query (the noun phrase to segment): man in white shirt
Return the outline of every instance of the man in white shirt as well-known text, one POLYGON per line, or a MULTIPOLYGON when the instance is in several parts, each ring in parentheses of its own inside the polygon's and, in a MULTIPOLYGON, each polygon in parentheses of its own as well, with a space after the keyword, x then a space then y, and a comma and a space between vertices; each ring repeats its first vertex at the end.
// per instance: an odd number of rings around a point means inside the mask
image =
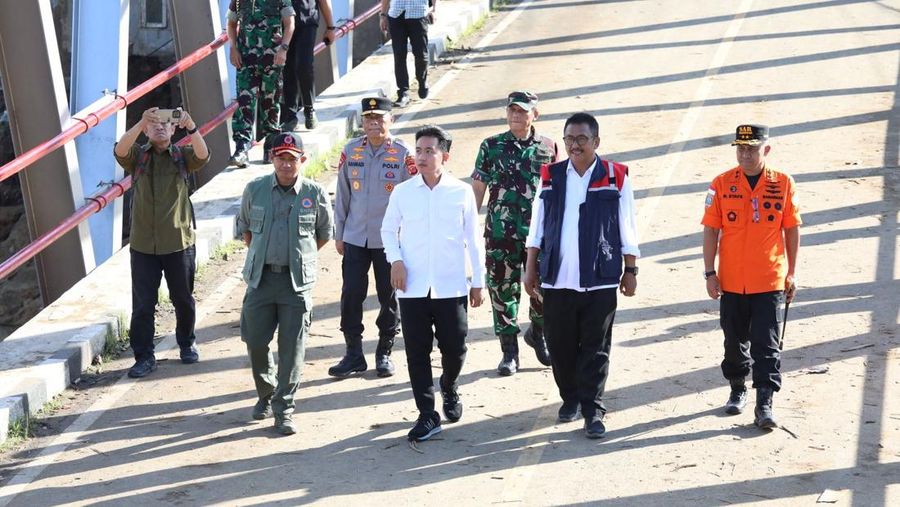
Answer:
POLYGON ((451 422, 457 422, 463 413, 457 390, 457 382, 467 351, 465 340, 468 332, 467 303, 474 307, 482 305, 484 252, 477 229, 477 210, 472 188, 444 171, 452 139, 446 131, 436 126, 425 126, 416 133, 416 165, 419 175, 396 186, 390 197, 381 230, 386 257, 391 264, 391 285, 398 290, 402 329, 412 390, 420 413, 417 423, 409 433, 409 440, 424 441, 441 431, 441 418, 435 410, 434 386, 430 358, 435 337, 441 350, 442 374, 440 380, 444 415, 451 422), (472 269, 471 285, 466 276, 466 257, 472 269))
POLYGON ((588 438, 600 438, 606 432, 602 419, 606 411, 602 398, 608 373, 612 328, 617 302, 616 288, 627 297, 635 295, 637 270, 635 263, 639 256, 633 191, 626 166, 599 158, 595 153, 599 145, 599 128, 595 117, 585 113, 576 113, 565 122, 563 139, 569 159, 541 167, 541 185, 533 206, 531 224, 526 243, 528 254, 524 284, 529 296, 537 294, 539 279, 543 289, 545 325, 554 375, 563 403, 558 415, 561 422, 575 421, 580 409, 585 421, 585 433, 588 438))

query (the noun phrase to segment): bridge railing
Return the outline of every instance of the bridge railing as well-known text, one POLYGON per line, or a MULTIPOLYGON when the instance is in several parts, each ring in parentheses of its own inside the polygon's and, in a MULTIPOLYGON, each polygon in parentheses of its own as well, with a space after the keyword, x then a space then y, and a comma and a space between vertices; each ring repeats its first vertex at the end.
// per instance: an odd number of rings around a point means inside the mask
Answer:
MULTIPOLYGON (((223 46, 227 40, 227 35, 223 33, 217 38, 186 56, 171 66, 122 95, 117 94, 107 103, 100 106, 93 105, 74 115, 71 120, 72 124, 56 136, 32 148, 0 168, 0 182, 21 171, 40 159, 86 132, 117 112, 202 60, 223 46)), ((104 208, 112 201, 123 196, 132 184, 131 176, 127 176, 120 181, 111 183, 107 189, 84 199, 86 203, 71 215, 24 247, 0 265, 0 280, 4 279, 65 234, 104 208)), ((356 17, 340 25, 335 31, 335 40, 342 38, 358 27, 363 22, 377 15, 380 10, 380 4, 376 3, 373 7, 356 17)), ((227 120, 237 108, 237 103, 233 102, 222 111, 199 128, 202 135, 206 135, 227 120)), ((314 54, 318 54, 328 46, 321 42, 314 47, 314 54)), ((189 144, 189 137, 185 137, 176 144, 182 145, 189 144)))

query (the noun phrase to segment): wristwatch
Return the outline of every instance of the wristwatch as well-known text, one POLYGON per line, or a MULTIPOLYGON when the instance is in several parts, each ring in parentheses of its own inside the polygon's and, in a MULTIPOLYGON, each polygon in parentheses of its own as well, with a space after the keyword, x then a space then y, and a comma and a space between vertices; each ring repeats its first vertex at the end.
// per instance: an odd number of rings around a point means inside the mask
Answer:
POLYGON ((336 26, 328 26, 327 25, 326 30, 336 30, 336 26))
POLYGON ((710 270, 712 271, 708 271, 704 272, 704 279, 708 279, 709 277, 714 276, 717 274, 716 270, 710 270))
POLYGON ((626 273, 630 273, 636 276, 637 276, 639 270, 637 266, 625 266, 624 268, 624 272, 626 273))
POLYGON ((186 129, 187 133, 190 135, 192 135, 198 131, 198 128, 195 124, 194 128, 190 129, 186 129))
POLYGON ((289 45, 290 44, 282 43, 278 46, 280 50, 281 49, 282 49, 286 51, 289 49, 289 45))

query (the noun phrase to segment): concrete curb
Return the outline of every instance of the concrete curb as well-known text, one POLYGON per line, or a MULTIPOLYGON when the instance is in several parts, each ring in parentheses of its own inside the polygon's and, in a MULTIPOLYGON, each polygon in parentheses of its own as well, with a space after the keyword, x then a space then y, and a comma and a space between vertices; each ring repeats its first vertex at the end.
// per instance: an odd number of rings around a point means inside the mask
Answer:
MULTIPOLYGON (((130 255, 127 248, 123 248, 27 323, 0 343, 0 445, 7 440, 11 427, 19 421, 28 422, 45 404, 72 384, 102 351, 109 341, 121 337, 124 330, 119 328, 130 320, 130 284, 121 282, 130 279, 130 255)), ((395 92, 392 49, 386 44, 317 97, 317 110, 320 121, 317 130, 300 132, 307 150, 313 157, 327 152, 335 145, 343 142, 359 125, 361 98, 376 95, 391 97, 395 92)), ((235 219, 238 212, 242 190, 248 181, 271 172, 269 165, 253 164, 245 170, 225 170, 192 196, 198 225, 196 245, 198 265, 205 264, 217 247, 236 237, 235 219)), ((429 60, 432 65, 446 50, 446 40, 456 38, 489 10, 489 0, 450 0, 442 3, 438 23, 430 29, 429 60)), ((262 160, 262 146, 257 146, 251 152, 251 160, 262 160)), ((412 68, 411 53, 407 64, 412 68)))

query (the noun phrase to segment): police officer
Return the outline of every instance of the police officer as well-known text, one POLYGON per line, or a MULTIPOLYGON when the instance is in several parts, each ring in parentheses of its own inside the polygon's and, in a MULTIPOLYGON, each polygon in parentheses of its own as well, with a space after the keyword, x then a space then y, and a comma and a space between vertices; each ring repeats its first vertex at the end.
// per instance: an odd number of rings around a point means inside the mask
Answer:
POLYGON ((380 97, 370 97, 362 100, 361 106, 364 135, 347 143, 340 157, 335 204, 335 248, 342 258, 341 330, 346 342, 346 353, 339 363, 329 369, 329 376, 342 377, 367 370, 367 365, 362 349, 363 322, 363 305, 368 289, 368 273, 370 266, 374 269, 376 288, 380 309, 376 322, 379 332, 379 339, 376 351, 376 370, 379 377, 393 376, 395 368, 390 358, 392 347, 400 325, 396 292, 390 281, 390 265, 386 259, 380 231, 389 198, 396 185, 411 178, 416 172, 415 164, 405 144, 391 135, 390 128, 393 121, 390 100, 380 97))
POLYGON ((294 10, 289 0, 231 0, 227 16, 227 32, 230 45, 230 60, 237 70, 236 82, 238 107, 232 118, 233 138, 235 142, 235 151, 229 164, 245 168, 248 164, 248 152, 252 142, 251 133, 259 99, 260 121, 261 130, 256 138, 265 138, 279 131, 279 118, 282 89, 282 71, 294 30, 294 10))
POLYGON ((317 276, 317 253, 332 237, 333 221, 330 203, 327 194, 319 184, 301 177, 301 166, 306 159, 300 137, 292 133, 280 133, 274 137, 272 154, 275 173, 252 180, 244 190, 238 224, 249 250, 242 275, 247 285, 241 313, 241 337, 247 346, 258 398, 252 412, 253 419, 261 420, 274 413, 276 430, 285 436, 297 432, 291 417, 294 411, 294 395, 299 383, 312 307, 311 291, 317 276), (269 346, 277 327, 278 331, 278 362, 277 377, 269 346))
MULTIPOLYGON (((487 286, 492 303, 494 330, 499 339, 503 355, 497 371, 504 376, 516 374, 519 364, 517 336, 519 332, 517 318, 521 293, 522 268, 526 258, 525 239, 528 233, 535 190, 540 177, 540 166, 557 161, 558 149, 556 143, 549 138, 536 133, 533 123, 539 116, 537 95, 527 91, 516 91, 509 94, 506 103, 506 115, 509 131, 486 138, 481 144, 472 177, 476 201, 480 212, 486 190, 490 191, 484 232, 486 253, 487 286)), ((551 365, 549 352, 544 338, 542 301, 537 297, 530 297, 529 308, 530 325, 524 336, 526 343, 534 348, 539 362, 547 367, 551 365)))
POLYGON ((748 125, 737 126, 735 141, 738 166, 717 176, 709 188, 705 202, 703 252, 707 293, 711 298, 720 300, 720 321, 723 331, 725 352, 721 366, 723 374, 730 382, 731 392, 725 408, 728 414, 740 414, 748 401, 745 378, 752 368, 753 386, 756 390, 755 425, 768 430, 777 426, 772 410, 773 394, 781 388, 780 359, 780 329, 784 303, 792 300, 796 290, 795 270, 799 246, 800 213, 796 202, 794 181, 790 176, 767 165, 766 158, 771 149, 767 125, 748 125), (719 259, 718 271, 714 267, 717 254, 719 259))

